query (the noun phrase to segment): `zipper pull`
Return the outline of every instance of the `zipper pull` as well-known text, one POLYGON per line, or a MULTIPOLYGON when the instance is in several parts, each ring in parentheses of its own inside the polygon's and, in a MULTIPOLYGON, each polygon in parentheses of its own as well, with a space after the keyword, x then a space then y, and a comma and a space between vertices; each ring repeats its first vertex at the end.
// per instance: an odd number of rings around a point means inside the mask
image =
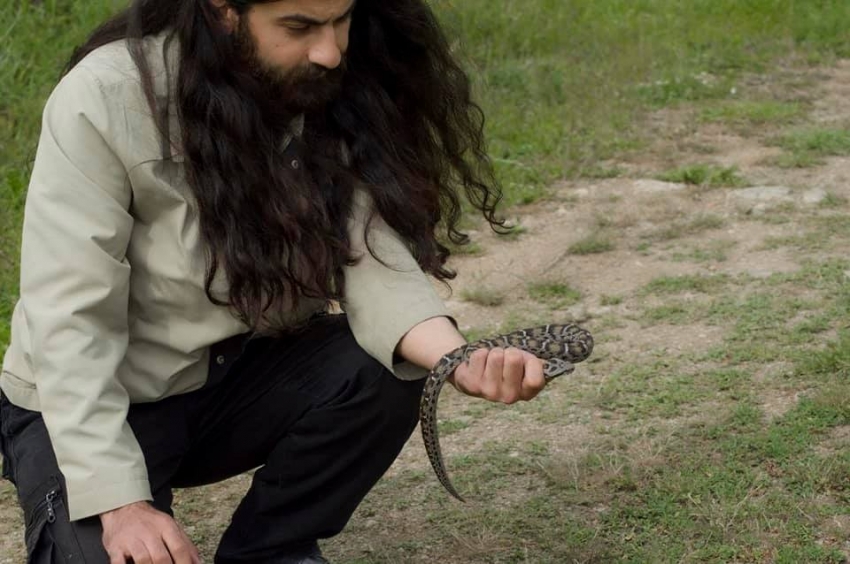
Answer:
POLYGON ((57 495, 57 490, 52 490, 46 494, 46 498, 47 518, 47 522, 52 524, 56 521, 56 517, 54 508, 53 503, 57 495))

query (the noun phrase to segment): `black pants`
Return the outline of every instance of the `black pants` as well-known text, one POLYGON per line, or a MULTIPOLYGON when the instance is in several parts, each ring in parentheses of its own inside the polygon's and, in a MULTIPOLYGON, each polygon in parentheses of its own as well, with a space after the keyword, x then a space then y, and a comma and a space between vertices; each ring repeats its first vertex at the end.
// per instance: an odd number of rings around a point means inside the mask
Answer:
MULTIPOLYGON (((273 563, 279 558, 315 549, 317 539, 330 537, 341 531, 360 502, 395 459, 415 427, 423 381, 403 382, 394 377, 357 345, 343 316, 317 318, 305 331, 283 339, 262 338, 251 340, 222 380, 201 390, 153 403, 131 405, 128 419, 145 455, 156 508, 171 513, 172 489, 213 483, 258 467, 249 490, 236 510, 220 542, 215 561, 220 564, 243 562, 273 563)), ((64 485, 41 415, 0 399, 0 445, 4 460, 4 475, 15 483, 26 520, 26 544, 31 563, 109 563, 101 541, 102 531, 98 517, 69 522, 64 485)))

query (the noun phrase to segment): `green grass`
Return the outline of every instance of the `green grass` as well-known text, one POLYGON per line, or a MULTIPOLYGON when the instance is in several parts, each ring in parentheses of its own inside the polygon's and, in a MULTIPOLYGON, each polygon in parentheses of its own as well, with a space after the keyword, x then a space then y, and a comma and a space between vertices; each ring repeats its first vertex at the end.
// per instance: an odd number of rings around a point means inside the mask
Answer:
POLYGON ((615 249, 615 243, 607 236, 600 233, 594 233, 572 244, 568 249, 571 254, 578 255, 587 255, 604 253, 615 249))
POLYGON ((720 122, 737 127, 744 127, 774 125, 785 125, 793 122, 804 115, 804 107, 798 102, 784 102, 772 100, 738 100, 713 105, 703 109, 700 113, 701 120, 708 122, 720 122))
POLYGON ((747 370, 709 369, 685 376, 664 364, 617 374, 597 396, 605 403, 595 406, 612 412, 666 418, 716 396, 732 399, 727 409, 693 410, 691 421, 672 433, 656 428, 636 427, 633 420, 621 422, 587 452, 556 453, 551 439, 489 441, 471 453, 449 457, 447 464, 455 484, 475 505, 450 503, 433 478, 409 469, 381 482, 359 510, 348 531, 331 544, 329 553, 360 547, 368 556, 343 562, 389 563, 407 561, 417 554, 453 562, 534 563, 589 562, 768 562, 838 564, 845 561, 839 549, 842 537, 824 542, 820 524, 845 514, 850 484, 850 453, 825 451, 831 431, 850 423, 845 409, 821 396, 806 397, 783 415, 770 421, 749 392, 759 387, 747 370), (383 542, 366 542, 372 518, 392 509, 408 513, 414 520, 409 528, 386 530, 383 542), (407 506, 396 505, 399 490, 412 499, 407 506), (427 530, 430 541, 422 541, 421 530, 427 530))
MULTIPOLYGON (((472 64, 480 71, 480 92, 491 117, 489 129, 494 155, 507 161, 500 168, 509 185, 545 183, 556 176, 589 168, 589 164, 633 144, 637 134, 630 126, 643 103, 656 106, 696 100, 732 98, 731 90, 740 72, 768 70, 775 59, 795 50, 815 60, 848 53, 850 44, 844 31, 850 19, 850 10, 840 0, 828 0, 814 5, 803 0, 702 1, 683 3, 673 0, 608 0, 567 5, 550 0, 506 0, 496 10, 488 0, 468 0, 464 2, 434 2, 456 33, 472 64)), ((793 111, 764 103, 762 108, 743 108, 738 112, 755 119, 793 111)))
POLYGON ((817 165, 823 162, 823 157, 850 155, 850 129, 804 129, 783 135, 774 140, 774 143, 786 151, 776 162, 781 166, 792 168, 803 168, 817 165))
POLYGON ((699 263, 722 262, 726 260, 727 256, 726 252, 734 246, 734 243, 721 240, 714 240, 702 246, 694 246, 684 251, 678 250, 671 254, 671 260, 678 262, 682 262, 686 261, 699 263))
POLYGON ((623 296, 607 295, 602 295, 599 300, 601 306, 611 306, 620 305, 624 300, 623 296))
POLYGON ((736 167, 721 167, 703 164, 695 164, 663 172, 656 177, 660 180, 705 187, 738 187, 747 185, 747 181, 739 175, 736 167))
POLYGON ((554 282, 537 282, 528 285, 528 290, 529 296, 535 300, 546 304, 552 307, 561 308, 570 306, 579 302, 582 297, 582 293, 566 284, 554 282))
MULTIPOLYGON (((766 249, 788 248, 806 251, 821 251, 847 245, 847 239, 850 234, 850 219, 845 215, 816 215, 808 217, 805 221, 806 229, 797 234, 767 237, 763 240, 762 247, 766 249)), ((838 205, 836 199, 827 199, 825 207, 829 208, 838 205)))
POLYGON ((683 276, 665 277, 660 277, 653 280, 643 288, 642 292, 646 294, 663 295, 677 294, 687 292, 716 293, 726 288, 730 281, 728 276, 724 275, 681 275, 683 276))
MULTIPOLYGON (((698 214, 682 219, 677 218, 667 222, 661 222, 662 226, 652 230, 641 237, 651 241, 668 241, 701 233, 705 231, 722 228, 725 224, 725 220, 720 216, 712 214, 698 214)), ((637 250, 647 250, 649 246, 637 250)), ((645 240, 644 244, 649 244, 645 240)))
POLYGON ((488 288, 479 287, 465 290, 461 293, 461 298, 468 302, 487 307, 495 307, 503 304, 505 300, 505 295, 501 292, 488 288))

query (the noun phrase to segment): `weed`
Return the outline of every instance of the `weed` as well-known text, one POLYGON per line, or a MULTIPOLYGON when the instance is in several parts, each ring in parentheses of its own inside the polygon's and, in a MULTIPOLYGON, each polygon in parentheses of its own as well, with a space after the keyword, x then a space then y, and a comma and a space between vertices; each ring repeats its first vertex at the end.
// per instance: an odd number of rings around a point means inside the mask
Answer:
POLYGON ((693 247, 686 251, 674 252, 671 257, 673 261, 688 261, 701 263, 706 262, 724 262, 727 258, 726 251, 734 246, 734 242, 719 240, 715 240, 702 247, 693 247))
POLYGON ((452 255, 471 256, 478 256, 484 254, 484 248, 478 243, 474 241, 461 245, 450 243, 446 245, 449 249, 452 255))
POLYGON ((774 144, 784 149, 786 153, 777 160, 778 165, 789 168, 793 167, 800 168, 815 166, 822 162, 823 157, 850 155, 850 129, 805 129, 783 135, 773 140, 774 144))
POLYGON ((461 431, 469 427, 469 423, 466 420, 453 419, 449 420, 440 420, 438 423, 438 428, 440 435, 444 437, 461 431))
POLYGON ((607 252, 613 250, 615 246, 612 240, 606 236, 600 233, 595 233, 571 245, 568 250, 571 254, 578 255, 582 255, 597 254, 607 252))
POLYGON ((704 187, 738 187, 748 185, 747 181, 738 175, 737 167, 719 167, 711 165, 701 164, 697 164, 672 170, 660 174, 656 177, 662 181, 682 183, 692 185, 704 187))
POLYGON ((613 306, 622 304, 624 300, 623 296, 605 295, 601 295, 600 298, 600 306, 613 306))
POLYGON ((726 221, 721 217, 713 214, 697 214, 682 220, 674 220, 663 226, 648 232, 643 238, 655 241, 666 241, 700 233, 704 231, 722 228, 726 221))
POLYGON ((703 121, 716 122, 723 122, 735 126, 762 126, 770 124, 785 124, 790 123, 803 115, 803 106, 797 102, 782 102, 770 100, 763 101, 747 100, 737 100, 711 106, 702 110, 700 116, 703 121))
POLYGON ((511 241, 515 241, 519 239, 522 235, 528 232, 528 230, 524 225, 518 224, 511 227, 509 231, 501 237, 505 239, 511 241))
POLYGON ((848 202, 847 198, 833 193, 832 192, 828 192, 823 199, 819 202, 818 206, 825 209, 834 209, 841 208, 846 206, 848 202))
POLYGON ((494 307, 502 305, 505 300, 505 295, 498 291, 486 288, 475 288, 477 289, 464 290, 461 294, 461 298, 468 302, 487 307, 494 307))
POLYGON ((728 275, 688 275, 656 278, 643 288, 642 293, 646 294, 667 295, 688 292, 713 293, 723 289, 729 284, 730 280, 728 275))
POLYGON ((566 284, 554 282, 538 282, 528 285, 528 293, 531 298, 557 308, 564 308, 579 302, 582 296, 580 292, 566 284))

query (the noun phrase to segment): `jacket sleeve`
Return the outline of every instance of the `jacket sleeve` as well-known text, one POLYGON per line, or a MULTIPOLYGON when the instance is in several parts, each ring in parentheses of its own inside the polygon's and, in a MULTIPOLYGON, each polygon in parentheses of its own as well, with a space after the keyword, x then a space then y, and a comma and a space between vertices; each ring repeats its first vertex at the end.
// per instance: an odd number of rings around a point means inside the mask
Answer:
POLYGON ((66 75, 49 98, 44 111, 42 130, 25 206, 21 267, 21 304, 27 321, 38 400, 60 469, 65 477, 71 520, 78 520, 136 501, 152 499, 143 454, 127 422, 129 396, 115 374, 124 357, 128 343, 128 304, 130 268, 125 256, 134 221, 128 212, 132 195, 126 170, 115 150, 116 131, 123 131, 123 111, 109 100, 96 76, 79 66, 66 75))
POLYGON ((371 198, 364 192, 357 189, 350 225, 350 239, 354 250, 361 258, 356 265, 345 268, 345 300, 343 305, 353 333, 359 345, 400 379, 411 380, 427 376, 427 370, 407 362, 394 362, 394 352, 399 342, 408 331, 421 322, 431 318, 442 316, 452 319, 431 281, 423 272, 399 235, 377 214, 372 222, 369 234, 369 244, 381 261, 376 260, 368 250, 364 236, 364 226, 372 210, 371 198))

